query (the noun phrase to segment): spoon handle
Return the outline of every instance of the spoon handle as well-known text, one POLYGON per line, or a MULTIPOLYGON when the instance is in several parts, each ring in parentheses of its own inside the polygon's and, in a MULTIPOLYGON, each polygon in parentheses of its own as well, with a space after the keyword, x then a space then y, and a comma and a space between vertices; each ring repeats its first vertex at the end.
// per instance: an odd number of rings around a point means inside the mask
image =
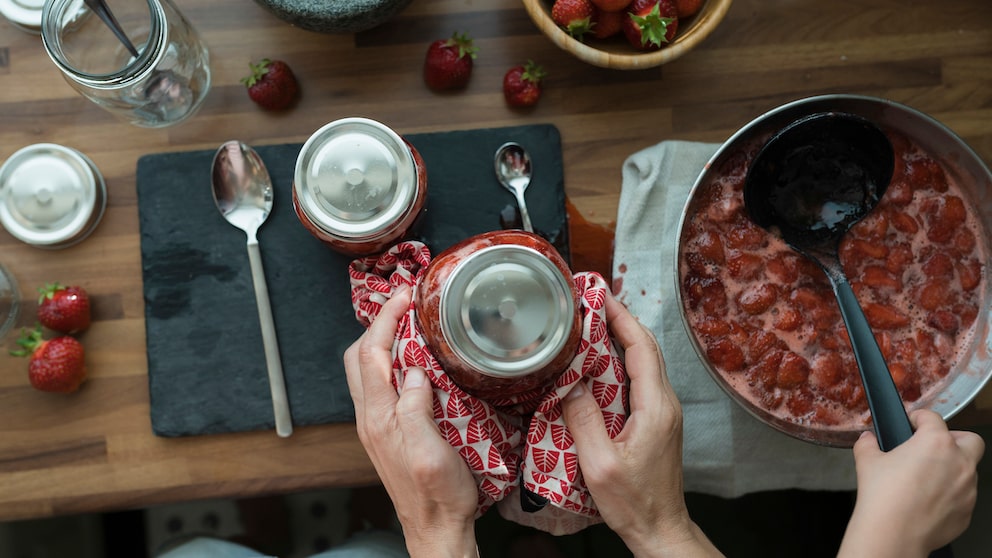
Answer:
POLYGON ((287 437, 292 434, 293 428, 278 345, 265 276, 262 264, 260 249, 258 242, 249 241, 247 246, 262 335, 274 413, 277 434, 281 437, 287 437))
POLYGON ((84 0, 87 6, 98 15, 98 16, 112 31, 133 57, 137 58, 139 54, 137 50, 126 34, 113 14, 109 9, 104 0, 84 0))
POLYGON ((880 449, 887 452, 904 442, 912 436, 913 431, 904 406, 870 326, 848 281, 842 278, 832 280, 844 322, 847 329, 859 368, 880 449))
POLYGON ((524 193, 519 189, 515 189, 514 193, 517 199, 523 230, 533 233, 534 231, 524 197, 524 193))

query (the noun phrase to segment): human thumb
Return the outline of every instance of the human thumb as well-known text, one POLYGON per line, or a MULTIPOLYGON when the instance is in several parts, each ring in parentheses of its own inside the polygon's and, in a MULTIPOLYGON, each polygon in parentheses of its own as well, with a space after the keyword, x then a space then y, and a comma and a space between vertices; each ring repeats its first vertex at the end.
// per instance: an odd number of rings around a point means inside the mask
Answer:
POLYGON ((867 459, 881 452, 877 439, 873 431, 866 429, 860 436, 854 445, 853 450, 855 461, 867 459))
POLYGON ((419 367, 412 367, 406 370, 399 399, 396 405, 396 414, 404 425, 411 425, 415 428, 421 428, 426 427, 435 428, 433 420, 433 390, 424 370, 419 367))
POLYGON ((589 390, 584 381, 579 381, 564 398, 562 402, 563 417, 580 453, 591 454, 590 452, 598 452, 597 447, 610 444, 610 439, 606 429, 601 409, 589 390))

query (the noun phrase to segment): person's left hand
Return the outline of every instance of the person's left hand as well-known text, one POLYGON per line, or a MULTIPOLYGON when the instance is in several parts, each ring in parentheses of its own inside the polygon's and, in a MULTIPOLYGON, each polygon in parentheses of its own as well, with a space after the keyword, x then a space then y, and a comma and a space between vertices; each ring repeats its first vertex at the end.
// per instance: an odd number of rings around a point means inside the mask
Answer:
POLYGON ((409 288, 403 287, 385 304, 367 331, 345 351, 344 360, 348 384, 355 407, 358 435, 392 500, 403 529, 408 549, 412 556, 477 556, 474 532, 474 521, 478 503, 478 492, 476 483, 468 466, 441 434, 433 418, 433 390, 423 368, 408 368, 399 396, 392 384, 393 364, 392 347, 399 322, 409 307, 411 296, 409 288))

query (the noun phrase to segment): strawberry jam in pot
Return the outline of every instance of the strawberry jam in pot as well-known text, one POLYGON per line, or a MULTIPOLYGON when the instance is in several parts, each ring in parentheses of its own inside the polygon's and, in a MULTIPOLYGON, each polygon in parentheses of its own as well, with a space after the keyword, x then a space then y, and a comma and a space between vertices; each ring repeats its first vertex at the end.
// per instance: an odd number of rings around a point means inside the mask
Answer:
POLYGON ((578 296, 571 272, 557 250, 541 237, 522 231, 494 231, 472 237, 444 251, 430 263, 418 286, 416 296, 417 318, 427 343, 450 378, 468 393, 487 400, 497 400, 539 389, 549 384, 564 371, 574 356, 581 336, 581 319, 578 296))
MULTIPOLYGON (((726 160, 718 173, 702 184, 688 211, 680 252, 680 284, 686 320, 706 359, 732 390, 757 408, 784 422, 827 430, 862 430, 871 421, 868 406, 847 332, 827 278, 817 266, 747 218, 742 193, 746 171, 760 144, 755 144, 726 160)), ((965 189, 937 157, 900 132, 888 131, 895 153, 895 174, 877 207, 846 234, 839 247, 840 261, 876 337, 901 398, 912 409, 933 401, 975 338, 988 277, 988 234, 965 189)))
POLYGON ((407 236, 424 209, 427 190, 427 176, 425 164, 416 149, 388 127, 374 120, 355 117, 334 121, 317 130, 303 146, 296 162, 293 190, 293 203, 297 216, 310 233, 335 250, 348 255, 367 255, 381 252, 407 236))

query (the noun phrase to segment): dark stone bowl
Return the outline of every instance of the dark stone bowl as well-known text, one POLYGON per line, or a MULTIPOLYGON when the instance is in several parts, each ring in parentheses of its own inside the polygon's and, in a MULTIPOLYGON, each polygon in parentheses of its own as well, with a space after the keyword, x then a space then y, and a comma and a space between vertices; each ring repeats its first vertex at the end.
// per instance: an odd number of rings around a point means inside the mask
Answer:
POLYGON ((279 18, 293 25, 307 30, 324 33, 353 33, 366 30, 379 25, 398 13, 409 4, 410 0, 254 0, 260 5, 279 18))

